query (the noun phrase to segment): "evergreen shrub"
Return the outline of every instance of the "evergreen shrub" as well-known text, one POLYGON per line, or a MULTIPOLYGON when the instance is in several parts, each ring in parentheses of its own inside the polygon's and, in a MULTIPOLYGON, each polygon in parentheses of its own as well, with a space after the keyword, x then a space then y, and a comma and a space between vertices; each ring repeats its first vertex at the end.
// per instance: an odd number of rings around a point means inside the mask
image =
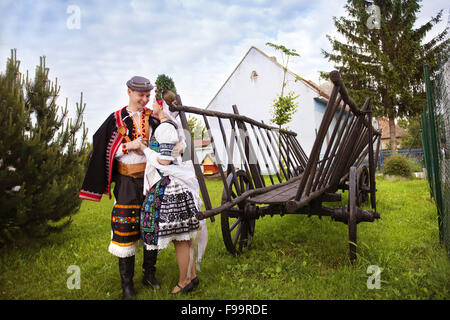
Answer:
POLYGON ((384 162, 383 167, 383 173, 386 175, 392 175, 406 177, 410 177, 412 174, 412 170, 410 162, 406 157, 400 154, 397 153, 392 155, 384 162))
POLYGON ((75 118, 68 118, 67 99, 65 106, 57 105, 60 88, 56 79, 53 83, 49 78, 49 69, 46 65, 44 56, 40 58, 40 64, 36 67, 34 79, 28 76, 24 77, 19 70, 20 61, 16 57, 16 51, 12 50, 11 57, 7 61, 5 72, 0 73, 0 146, 0 219, 0 247, 13 242, 22 235, 43 237, 54 231, 58 231, 71 223, 71 216, 79 211, 81 200, 78 196, 85 173, 84 167, 88 150, 86 142, 87 132, 85 128, 82 115, 85 107, 81 94, 80 102, 77 106, 75 118))

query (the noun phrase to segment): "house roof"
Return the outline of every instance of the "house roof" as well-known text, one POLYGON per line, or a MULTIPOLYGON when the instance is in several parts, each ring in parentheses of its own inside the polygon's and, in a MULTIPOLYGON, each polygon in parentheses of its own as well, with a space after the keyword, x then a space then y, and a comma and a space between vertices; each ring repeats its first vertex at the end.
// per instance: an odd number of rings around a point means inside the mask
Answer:
MULTIPOLYGON (((230 75, 214 96, 208 104, 206 108, 204 109, 208 109, 211 104, 225 85, 229 80, 245 59, 247 56, 251 51, 253 49, 257 51, 263 55, 270 61, 278 66, 283 69, 284 67, 274 59, 259 49, 253 46, 250 47, 250 48, 230 75)), ((327 99, 328 100, 330 96, 329 97, 329 93, 325 92, 320 86, 309 80, 307 80, 299 76, 287 68, 287 72, 304 83, 312 89, 317 92, 318 95, 323 97, 327 99)))
MULTIPOLYGON (((390 134, 389 123, 388 119, 384 118, 379 118, 378 121, 379 125, 379 129, 383 130, 382 131, 382 134, 381 139, 390 139, 390 134)), ((397 125, 395 125, 396 138, 400 138, 404 135, 405 131, 404 129, 397 125)))
POLYGON ((201 162, 202 165, 205 165, 205 161, 207 162, 206 165, 216 165, 216 159, 214 153, 210 153, 206 155, 205 155, 201 162), (210 161, 207 161, 208 160, 210 161))
POLYGON ((209 156, 207 155, 202 162, 202 165, 215 165, 215 164, 209 156))

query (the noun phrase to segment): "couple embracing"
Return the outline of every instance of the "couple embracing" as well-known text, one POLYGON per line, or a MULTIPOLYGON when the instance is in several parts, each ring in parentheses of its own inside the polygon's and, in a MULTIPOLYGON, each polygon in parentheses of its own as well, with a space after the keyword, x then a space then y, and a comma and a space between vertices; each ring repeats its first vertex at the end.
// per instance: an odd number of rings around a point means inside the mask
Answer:
POLYGON ((154 99, 152 106, 153 110, 146 108, 154 87, 147 78, 135 76, 127 82, 129 101, 128 105, 111 114, 93 136, 93 150, 79 197, 87 200, 100 201, 103 193, 111 195, 111 183, 115 182, 114 191, 115 201, 111 218, 111 240, 108 251, 119 258, 119 269, 122 285, 123 299, 135 299, 136 295, 133 282, 135 257, 138 248, 143 244, 143 284, 154 289, 160 289, 160 285, 155 276, 158 251, 167 248, 171 242, 174 244, 179 272, 179 279, 171 293, 188 292, 192 290, 200 283, 196 275, 194 246, 200 244, 197 261, 201 259, 207 240, 206 222, 197 220, 196 215, 201 206, 198 185, 191 162, 182 162, 181 155, 186 145, 183 129, 169 109, 168 105, 176 103, 176 96, 171 90, 162 91, 162 100, 154 99))

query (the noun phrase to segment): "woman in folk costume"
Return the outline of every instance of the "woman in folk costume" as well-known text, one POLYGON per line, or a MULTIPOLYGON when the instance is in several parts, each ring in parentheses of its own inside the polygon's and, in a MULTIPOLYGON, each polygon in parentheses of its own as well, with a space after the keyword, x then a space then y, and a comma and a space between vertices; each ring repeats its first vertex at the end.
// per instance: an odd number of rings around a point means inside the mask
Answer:
POLYGON ((159 116, 161 123, 155 131, 148 148, 141 143, 141 150, 145 153, 147 160, 144 182, 144 191, 146 195, 141 212, 141 232, 143 241, 147 249, 164 249, 173 241, 175 248, 179 271, 179 279, 172 293, 185 292, 191 291, 199 282, 194 265, 194 246, 200 242, 200 250, 199 255, 203 255, 204 248, 207 240, 207 233, 205 221, 199 222, 196 217, 202 203, 199 193, 199 186, 191 162, 182 162, 181 157, 172 151, 176 144, 185 144, 185 139, 183 129, 176 121, 169 110, 167 102, 171 103, 168 97, 175 96, 171 91, 164 91, 162 101, 155 100, 152 111, 159 116))
MULTIPOLYGON (((129 101, 128 105, 111 114, 93 136, 93 150, 80 194, 80 198, 94 201, 100 201, 103 193, 108 194, 111 200, 111 182, 115 182, 114 192, 115 202, 112 212, 111 223, 111 239, 108 251, 119 258, 119 267, 124 299, 135 299, 135 292, 133 283, 135 256, 140 238, 140 209, 144 198, 142 194, 146 157, 139 149, 140 144, 146 143, 160 122, 145 105, 149 102, 151 91, 154 87, 147 78, 135 76, 127 82, 129 101)), ((144 274, 143 283, 155 289, 161 288, 155 277, 155 266, 157 258, 157 250, 144 250, 143 268, 144 274)))

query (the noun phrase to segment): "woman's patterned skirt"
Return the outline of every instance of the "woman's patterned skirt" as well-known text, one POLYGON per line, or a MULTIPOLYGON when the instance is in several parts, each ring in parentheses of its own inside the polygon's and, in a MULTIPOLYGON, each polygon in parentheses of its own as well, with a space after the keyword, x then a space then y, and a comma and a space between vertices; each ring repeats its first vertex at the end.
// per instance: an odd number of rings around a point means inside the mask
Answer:
POLYGON ((165 248, 174 240, 178 241, 189 240, 195 237, 199 228, 199 222, 196 217, 197 211, 192 194, 189 190, 180 184, 171 180, 167 177, 163 177, 160 181, 153 186, 145 198, 141 211, 141 228, 142 238, 147 250, 151 250, 156 249, 160 250, 165 248))

